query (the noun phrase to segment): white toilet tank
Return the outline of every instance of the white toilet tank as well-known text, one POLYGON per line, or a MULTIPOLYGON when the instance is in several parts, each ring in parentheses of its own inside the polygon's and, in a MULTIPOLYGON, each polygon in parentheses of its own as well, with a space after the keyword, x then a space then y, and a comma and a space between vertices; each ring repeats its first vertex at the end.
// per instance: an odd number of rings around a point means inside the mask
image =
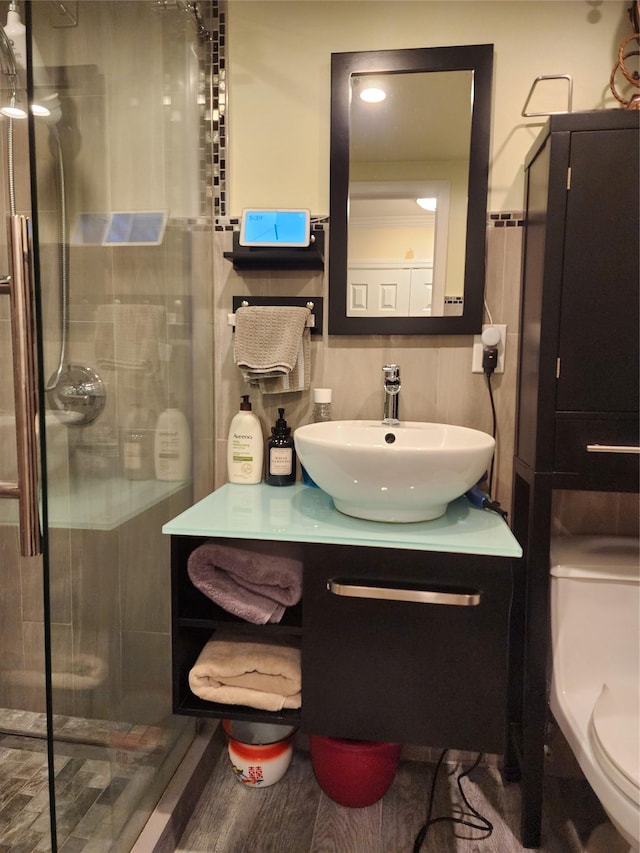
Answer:
POLYGON ((625 681, 632 675, 637 679, 640 665, 640 540, 634 537, 602 536, 568 536, 552 538, 551 545, 551 624, 554 680, 563 691, 592 691, 597 684, 597 697, 604 682, 625 681))

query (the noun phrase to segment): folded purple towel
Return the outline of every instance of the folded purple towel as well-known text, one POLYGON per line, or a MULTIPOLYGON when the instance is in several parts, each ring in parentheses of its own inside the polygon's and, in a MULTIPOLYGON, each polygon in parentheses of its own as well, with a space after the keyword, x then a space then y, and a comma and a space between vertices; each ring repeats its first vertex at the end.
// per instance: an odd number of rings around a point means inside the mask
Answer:
POLYGON ((194 550, 188 559, 188 573, 193 584, 210 599, 229 612, 247 621, 257 624, 280 622, 286 607, 295 604, 300 600, 302 591, 302 562, 294 555, 298 551, 274 554, 266 554, 257 549, 235 547, 212 541, 205 543, 194 550))

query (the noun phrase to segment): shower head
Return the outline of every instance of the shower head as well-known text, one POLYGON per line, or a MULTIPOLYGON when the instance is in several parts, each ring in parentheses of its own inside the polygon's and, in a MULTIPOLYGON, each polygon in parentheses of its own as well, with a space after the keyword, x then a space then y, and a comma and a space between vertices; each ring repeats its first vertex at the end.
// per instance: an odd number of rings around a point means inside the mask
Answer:
POLYGON ((0 58, 2 61, 2 70, 7 78, 9 84, 10 98, 8 104, 3 104, 0 108, 0 113, 10 118, 22 119, 27 117, 27 113, 21 104, 18 92, 18 69, 11 43, 5 32, 4 28, 0 25, 0 58))
MULTIPOLYGON (((0 53, 6 65, 5 71, 10 87, 10 104, 0 108, 2 114, 15 118, 25 118, 27 113, 19 105, 18 89, 26 88, 27 51, 26 46, 26 27, 22 22, 15 2, 11 2, 7 15, 7 23, 3 28, 0 24, 0 53)), ((46 69, 42 61, 36 42, 32 38, 32 63, 34 98, 31 108, 32 113, 50 124, 55 124, 61 117, 60 101, 56 92, 52 89, 46 69)))

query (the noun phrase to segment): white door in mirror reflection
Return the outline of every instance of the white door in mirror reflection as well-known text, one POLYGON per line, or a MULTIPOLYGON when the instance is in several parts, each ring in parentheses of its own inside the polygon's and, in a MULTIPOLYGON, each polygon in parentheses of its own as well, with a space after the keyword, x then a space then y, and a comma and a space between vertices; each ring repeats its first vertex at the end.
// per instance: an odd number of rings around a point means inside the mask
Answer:
POLYGON ((386 182, 351 182, 349 201, 348 254, 346 316, 351 317, 422 317, 443 316, 448 264, 450 203, 450 184, 446 181, 390 181, 386 182), (431 202, 428 209, 420 202, 431 202))
POLYGON ((432 267, 416 268, 408 266, 382 269, 371 267, 349 267, 347 278, 347 316, 359 317, 430 316, 432 308, 432 267))

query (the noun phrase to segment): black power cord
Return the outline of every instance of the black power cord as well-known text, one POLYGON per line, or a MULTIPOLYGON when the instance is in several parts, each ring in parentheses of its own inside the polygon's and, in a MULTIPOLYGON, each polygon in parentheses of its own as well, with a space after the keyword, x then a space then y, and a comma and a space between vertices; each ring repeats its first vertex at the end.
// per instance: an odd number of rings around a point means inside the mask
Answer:
POLYGON ((482 837, 468 840, 482 841, 490 837, 493 831, 493 824, 476 810, 469 802, 462 788, 462 779, 468 776, 478 765, 482 758, 482 753, 478 754, 476 760, 467 770, 460 773, 456 780, 461 797, 470 814, 462 813, 462 817, 447 816, 431 817, 435 795, 435 789, 438 773, 448 750, 444 749, 441 754, 436 765, 431 785, 426 820, 416 836, 412 853, 419 853, 425 838, 431 826, 437 823, 448 822, 459 825, 463 825, 485 833, 482 837))
MULTIPOLYGON (((483 350, 482 365, 486 379, 492 414, 492 436, 496 441, 497 429, 497 420, 491 378, 496 368, 498 361, 498 351, 497 347, 491 346, 485 346, 483 350)), ((489 480, 489 491, 491 494, 493 483, 493 477, 495 452, 490 465, 489 480)))

